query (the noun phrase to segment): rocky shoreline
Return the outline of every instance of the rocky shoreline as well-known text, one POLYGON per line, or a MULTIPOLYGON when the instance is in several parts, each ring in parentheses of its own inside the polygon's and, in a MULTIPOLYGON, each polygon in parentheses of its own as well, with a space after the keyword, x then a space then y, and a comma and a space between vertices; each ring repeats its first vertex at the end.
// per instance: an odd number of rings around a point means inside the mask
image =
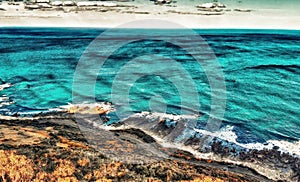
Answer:
MULTIPOLYGON (((161 145, 151 136, 139 129, 135 128, 114 129, 109 131, 108 138, 99 138, 98 142, 101 143, 101 147, 96 147, 91 144, 82 133, 82 128, 78 128, 78 115, 76 120, 73 113, 58 112, 54 113, 44 114, 30 118, 8 117, 1 117, 0 122, 1 127, 0 132, 0 151, 1 159, 0 163, 1 179, 9 181, 21 179, 25 181, 36 181, 41 180, 54 181, 58 180, 79 181, 185 181, 266 181, 273 181, 260 174, 253 169, 241 165, 230 163, 198 158, 189 152, 175 148, 168 148, 161 145), (108 150, 114 154, 127 155, 127 161, 117 159, 109 157, 108 150), (145 144, 149 144, 164 155, 153 155, 153 151, 149 151, 147 147, 140 148, 145 144), (142 160, 139 162, 134 161, 137 157, 142 160)), ((276 164, 279 159, 280 163, 284 163, 299 172, 299 160, 280 154, 275 150, 268 153, 260 153, 256 150, 246 154, 239 153, 240 159, 245 161, 258 160, 265 161, 259 156, 264 155, 264 158, 271 158, 276 164)), ((220 155, 228 155, 224 146, 217 142, 212 145, 213 152, 220 155)), ((105 130, 97 133, 93 137, 105 136, 105 130)), ((295 172, 294 180, 299 180, 299 173, 295 172)), ((87 120, 86 114, 83 118, 87 120)))

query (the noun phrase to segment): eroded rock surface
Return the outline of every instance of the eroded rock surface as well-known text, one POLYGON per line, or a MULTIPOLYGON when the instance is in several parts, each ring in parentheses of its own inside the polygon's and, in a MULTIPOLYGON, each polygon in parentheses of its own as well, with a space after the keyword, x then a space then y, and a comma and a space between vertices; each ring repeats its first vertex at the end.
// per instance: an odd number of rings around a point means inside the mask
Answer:
MULTIPOLYGON (((68 181, 165 181, 268 181, 268 179, 258 174, 253 170, 237 165, 217 162, 209 160, 195 158, 191 153, 173 148, 166 148, 159 145, 155 139, 138 129, 121 129, 109 131, 113 138, 101 138, 97 141, 101 144, 101 148, 92 146, 88 141, 79 128, 74 118, 71 114, 61 113, 40 116, 35 118, 4 118, 0 119, 0 179, 3 181, 23 180, 24 181, 57 181, 57 180, 68 181), (126 153, 129 161, 123 160, 119 161, 106 155, 109 149, 111 153, 124 155, 126 153), (148 151, 146 146, 141 144, 148 144, 157 151, 148 151), (135 161, 135 156, 131 155, 137 155, 142 159, 148 159, 140 162, 135 161), (163 155, 153 155, 159 152, 163 155)), ((98 132, 103 136, 105 133, 98 132)), ((101 135, 90 135, 95 137, 101 135)))

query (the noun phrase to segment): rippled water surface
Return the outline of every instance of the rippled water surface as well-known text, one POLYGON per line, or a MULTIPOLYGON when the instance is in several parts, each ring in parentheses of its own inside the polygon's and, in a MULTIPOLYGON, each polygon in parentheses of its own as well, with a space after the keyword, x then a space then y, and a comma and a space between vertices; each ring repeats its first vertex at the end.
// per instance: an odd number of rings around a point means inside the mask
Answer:
MULTIPOLYGON (((239 142, 245 143, 252 142, 263 142, 270 139, 295 141, 300 139, 300 31, 252 30, 195 30, 213 50, 222 68, 226 86, 226 109, 223 124, 234 126, 234 130, 238 137, 239 142)), ((72 86, 75 69, 80 58, 86 48, 103 30, 96 29, 12 28, 1 28, 0 33, 0 85, 13 84, 8 88, 0 90, 0 114, 12 114, 18 112, 25 112, 42 111, 72 102, 72 86)), ((99 71, 101 74, 97 77, 95 91, 97 101, 112 101, 111 94, 111 88, 118 73, 126 63, 139 56, 156 54, 169 57, 181 65, 187 72, 194 82, 199 96, 199 111, 203 114, 198 123, 205 122, 206 114, 209 114, 211 107, 211 88, 202 66, 197 63, 193 57, 180 48, 166 42, 157 40, 138 40, 130 43, 114 51, 99 71)), ((176 86, 169 79, 155 75, 143 75, 130 85, 129 97, 132 111, 137 112, 148 110, 161 102, 166 103, 166 112, 178 114, 182 99, 176 86)), ((161 69, 172 75, 172 68, 163 63, 159 64, 161 69)), ((147 72, 147 66, 136 67, 142 72, 147 72)), ((149 63, 157 61, 151 57, 143 58, 149 63)), ((103 50, 99 52, 90 52, 91 57, 95 54, 100 57, 103 50)), ((124 80, 124 82, 118 82, 120 88, 129 83, 124 80)), ((113 45, 116 40, 112 39, 107 46, 113 45)), ((142 30, 148 31, 152 34, 160 30, 142 30)), ((193 46, 193 42, 189 40, 188 46, 193 46)), ((185 79, 181 81, 183 85, 187 84, 185 79)), ((175 75, 176 79, 180 79, 180 75, 175 75)), ((187 90, 187 99, 190 94, 187 90)), ((201 53, 204 58, 206 53, 201 53)), ((196 101, 191 99, 191 103, 196 101)))

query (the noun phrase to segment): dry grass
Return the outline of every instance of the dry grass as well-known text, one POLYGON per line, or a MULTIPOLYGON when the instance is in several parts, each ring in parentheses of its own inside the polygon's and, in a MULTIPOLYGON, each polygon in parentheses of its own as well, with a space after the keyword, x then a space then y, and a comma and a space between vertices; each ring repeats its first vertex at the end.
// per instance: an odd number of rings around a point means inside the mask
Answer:
MULTIPOLYGON (((47 181, 51 182, 58 181, 68 182, 84 181, 82 180, 91 181, 106 182, 119 180, 130 181, 146 181, 150 182, 171 181, 177 181, 181 179, 193 179, 181 182, 195 181, 193 182, 222 182, 222 180, 209 175, 217 176, 218 171, 213 174, 209 170, 200 169, 186 162, 181 162, 177 160, 164 160, 147 164, 133 165, 125 163, 117 162, 107 158, 99 152, 92 149, 84 140, 76 128, 72 128, 57 126, 30 126, 31 122, 26 126, 10 125, 0 124, 0 145, 4 150, 0 150, 0 181, 36 181, 47 181)), ((133 151, 138 150, 137 146, 129 141, 108 140, 103 143, 102 151, 108 150, 123 154, 126 153, 130 155, 133 151)), ((177 152, 174 157, 187 160, 194 160, 191 156, 185 153, 177 152)), ((231 176, 231 174, 220 171, 223 176, 231 176)), ((209 159, 206 163, 212 163, 209 159)), ((166 154, 169 151, 165 150, 166 154)))
POLYGON ((58 165, 52 173, 48 173, 42 172, 37 173, 36 177, 34 181, 61 181, 68 182, 66 181, 75 182, 79 181, 73 176, 73 175, 75 171, 75 166, 72 162, 68 160, 64 160, 60 159, 58 162, 60 163, 58 165))
POLYGON ((60 147, 66 148, 71 147, 83 148, 88 149, 89 147, 79 142, 75 142, 68 139, 62 136, 58 136, 58 137, 60 141, 61 142, 57 142, 56 145, 60 147))
POLYGON ((217 178, 207 176, 203 175, 200 175, 200 176, 191 180, 181 180, 181 182, 225 182, 224 180, 217 178))
POLYGON ((0 132, 2 135, 0 138, 0 144, 8 144, 13 146, 26 145, 31 145, 40 143, 43 139, 50 138, 49 134, 47 131, 41 130, 37 130, 33 128, 29 127, 10 126, 8 127, 5 125, 0 125, 0 132))
POLYGON ((8 151, 0 150, 0 172, 1 180, 4 181, 7 179, 11 181, 30 181, 32 178, 34 174, 33 164, 31 160, 27 159, 27 157, 23 155, 16 155, 15 151, 8 151))

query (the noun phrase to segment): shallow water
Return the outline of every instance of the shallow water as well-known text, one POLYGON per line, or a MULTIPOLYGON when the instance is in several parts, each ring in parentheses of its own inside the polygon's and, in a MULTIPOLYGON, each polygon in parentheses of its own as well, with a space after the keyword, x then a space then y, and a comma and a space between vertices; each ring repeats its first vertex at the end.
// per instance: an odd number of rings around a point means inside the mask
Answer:
MULTIPOLYGON (((300 31, 254 30, 196 30, 213 50, 222 68, 226 86, 226 107, 223 125, 234 126, 233 130, 237 136, 237 142, 244 143, 263 142, 269 140, 279 140, 296 141, 300 139, 300 76, 300 31)), ((96 29, 38 28, 1 28, 0 33, 0 58, 1 62, 0 71, 0 85, 13 84, 10 88, 0 89, 0 113, 8 115, 17 112, 21 113, 41 111, 67 104, 72 102, 72 86, 74 74, 77 64, 84 51, 93 40, 104 30, 96 29)), ((135 82, 128 81, 126 75, 116 83, 117 77, 125 64, 139 56, 154 54, 164 56, 169 56, 183 67, 195 84, 195 88, 199 97, 199 102, 193 100, 195 91, 186 89, 185 99, 190 100, 190 104, 199 105, 199 112, 203 114, 199 119, 199 129, 206 123, 207 117, 211 110, 211 87, 203 68, 189 55, 182 49, 162 41, 140 40, 128 44, 114 51, 101 69, 95 66, 95 70, 100 73, 96 79, 95 94, 97 101, 112 101, 111 87, 117 88, 130 87, 129 96, 130 108, 134 113, 147 110, 180 114, 182 107, 182 98, 176 85, 170 79, 157 75, 139 75, 135 82)), ((152 62, 156 61, 155 66, 159 65, 161 71, 170 75, 176 80, 180 80, 182 75, 172 74, 176 72, 176 68, 155 60, 151 57, 143 57, 150 65, 136 68, 141 72, 147 72, 152 62)), ((102 49, 97 52, 86 52, 92 57, 101 55, 102 49)), ((181 83, 183 87, 190 88, 189 82, 182 78, 181 83)), ((108 48, 117 40, 111 39, 108 48)), ((156 34, 155 30, 143 30, 156 34)), ((82 102, 86 101, 85 96, 81 95, 82 102)), ((207 54, 201 53, 204 59, 207 54)), ((85 94, 76 90, 75 93, 85 94)), ((188 46, 193 47, 190 41, 188 46)))

